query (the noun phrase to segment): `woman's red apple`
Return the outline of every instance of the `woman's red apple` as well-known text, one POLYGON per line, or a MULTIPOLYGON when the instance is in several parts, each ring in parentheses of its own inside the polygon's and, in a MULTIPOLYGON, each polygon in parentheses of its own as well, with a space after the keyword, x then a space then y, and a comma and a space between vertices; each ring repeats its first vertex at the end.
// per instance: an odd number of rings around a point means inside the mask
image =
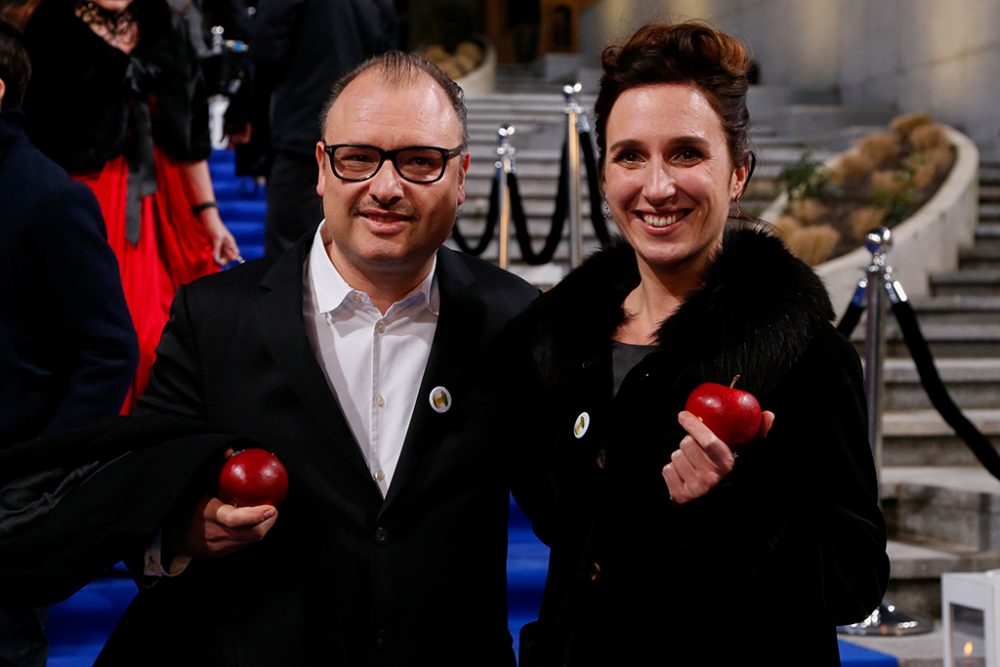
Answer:
POLYGON ((272 453, 260 448, 248 448, 234 453, 227 459, 220 472, 218 482, 218 496, 223 500, 237 506, 279 505, 286 498, 288 487, 288 479, 287 470, 278 458, 272 453))
POLYGON ((752 441, 759 431, 761 423, 761 409, 757 400, 751 393, 733 388, 740 376, 738 374, 729 386, 713 383, 704 383, 696 387, 687 398, 685 409, 693 414, 709 427, 716 436, 731 447, 739 447, 752 441))

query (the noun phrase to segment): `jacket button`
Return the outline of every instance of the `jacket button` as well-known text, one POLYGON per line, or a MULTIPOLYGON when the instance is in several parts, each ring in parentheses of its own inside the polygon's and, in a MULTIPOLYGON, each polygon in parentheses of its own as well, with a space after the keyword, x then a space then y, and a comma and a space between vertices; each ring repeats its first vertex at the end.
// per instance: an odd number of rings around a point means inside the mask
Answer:
POLYGON ((375 632, 374 642, 375 646, 380 647, 384 647, 388 642, 388 638, 385 629, 380 628, 375 632))
POLYGON ((592 562, 590 570, 590 579, 592 582, 596 582, 600 579, 601 573, 601 568, 599 562, 592 562))
POLYGON ((595 461, 597 467, 602 470, 606 468, 606 454, 605 449, 601 448, 598 452, 595 461))
POLYGON ((384 527, 380 526, 375 531, 374 536, 375 542, 379 545, 383 545, 387 544, 389 540, 389 536, 388 532, 384 527))

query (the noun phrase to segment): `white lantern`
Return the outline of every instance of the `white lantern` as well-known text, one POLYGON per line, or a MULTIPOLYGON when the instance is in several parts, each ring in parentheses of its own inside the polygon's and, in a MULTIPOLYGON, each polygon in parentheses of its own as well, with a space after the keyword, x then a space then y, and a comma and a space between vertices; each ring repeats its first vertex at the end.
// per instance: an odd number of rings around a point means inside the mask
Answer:
POLYGON ((1000 637, 998 631, 1000 604, 1000 569, 977 573, 946 573, 942 575, 942 616, 944 651, 943 667, 1000 667, 1000 637))

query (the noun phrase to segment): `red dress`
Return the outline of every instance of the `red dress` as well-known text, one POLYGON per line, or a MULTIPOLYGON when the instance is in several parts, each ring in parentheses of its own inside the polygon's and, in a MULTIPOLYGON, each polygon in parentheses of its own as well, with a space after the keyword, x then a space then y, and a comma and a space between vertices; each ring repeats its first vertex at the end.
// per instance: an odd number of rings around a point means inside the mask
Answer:
POLYGON ((177 162, 154 146, 154 158, 157 188, 154 194, 144 197, 141 203, 139 242, 134 245, 125 238, 125 215, 128 166, 124 155, 109 160, 99 172, 72 175, 75 179, 89 186, 97 197, 106 222, 109 242, 118 260, 123 289, 138 338, 140 356, 135 381, 122 406, 122 414, 130 412, 147 384, 157 345, 163 328, 168 318, 170 305, 177 287, 198 277, 220 270, 213 258, 211 240, 202 223, 191 211, 192 204, 184 187, 184 176, 177 162))
MULTIPOLYGON (((106 220, 108 241, 117 256, 123 288, 138 338, 141 355, 134 385, 121 410, 129 413, 147 384, 155 352, 176 287, 218 269, 212 258, 211 242, 201 221, 193 215, 181 165, 206 159, 211 154, 206 94, 199 62, 180 20, 163 0, 135 0, 131 6, 139 25, 140 40, 129 55, 107 43, 75 14, 75 0, 47 0, 39 5, 24 31, 32 61, 33 77, 25 98, 29 134, 37 147, 95 192, 106 220), (135 174, 155 175, 156 189, 137 202, 138 236, 134 243, 126 239, 126 203, 131 155, 135 174)), ((135 197, 146 187, 133 188, 135 197)))

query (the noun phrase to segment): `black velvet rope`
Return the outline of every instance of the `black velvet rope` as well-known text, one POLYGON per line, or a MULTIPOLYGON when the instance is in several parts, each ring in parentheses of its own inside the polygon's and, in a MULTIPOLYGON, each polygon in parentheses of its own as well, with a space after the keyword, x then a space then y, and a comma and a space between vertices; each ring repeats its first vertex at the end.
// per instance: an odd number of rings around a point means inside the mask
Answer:
POLYGON ((462 252, 476 256, 481 256, 493 239, 499 214, 499 172, 495 171, 490 192, 488 209, 485 228, 483 234, 474 247, 470 245, 461 232, 457 220, 452 229, 452 237, 462 252))
POLYGON ((542 250, 536 254, 532 247, 531 238, 518 187, 517 179, 514 173, 508 175, 508 184, 511 206, 511 217, 514 224, 516 238, 524 261, 531 265, 541 265, 551 261, 561 240, 568 209, 569 174, 568 165, 568 152, 565 141, 562 150, 560 174, 554 212, 551 219, 551 227, 542 250))
POLYGON ((582 150, 587 177, 590 205, 590 216, 595 233, 601 244, 605 245, 610 242, 610 236, 602 209, 602 197, 600 192, 596 162, 592 142, 588 131, 579 132, 579 142, 582 150))
MULTIPOLYGON (((553 214, 549 233, 541 251, 537 253, 533 249, 531 236, 519 191, 516 173, 508 174, 507 179, 511 208, 511 217, 514 224, 516 238, 523 260, 530 265, 541 265, 552 261, 563 235, 569 207, 569 175, 568 148, 565 141, 562 148, 558 186, 553 214)), ((604 217, 593 145, 588 131, 581 131, 578 135, 587 177, 590 205, 590 217, 596 235, 602 245, 610 242, 610 234, 604 217)), ((485 251, 494 237, 499 214, 499 173, 493 179, 485 228, 482 236, 475 246, 471 245, 461 232, 457 223, 452 227, 452 237, 462 252, 479 256, 485 251)))
MULTIPOLYGON (((902 301, 890 305, 902 332, 905 343, 914 362, 923 387, 933 406, 952 429, 965 443, 980 462, 994 477, 1000 479, 1000 456, 991 443, 961 411, 950 396, 936 368, 931 351, 920 329, 916 314, 909 302, 902 301)), ((839 332, 849 337, 858 324, 863 307, 851 302, 837 326, 839 332)))
POLYGON ((965 417, 949 395, 936 369, 931 352, 921 332, 914 309, 907 301, 901 301, 890 306, 901 328, 905 342, 914 361, 923 386, 934 407, 955 432, 966 444, 984 467, 995 477, 1000 479, 1000 456, 994 448, 990 440, 979 431, 974 424, 965 417))
POLYGON ((836 328, 843 335, 849 338, 860 321, 860 317, 864 308, 854 303, 849 304, 836 328))

